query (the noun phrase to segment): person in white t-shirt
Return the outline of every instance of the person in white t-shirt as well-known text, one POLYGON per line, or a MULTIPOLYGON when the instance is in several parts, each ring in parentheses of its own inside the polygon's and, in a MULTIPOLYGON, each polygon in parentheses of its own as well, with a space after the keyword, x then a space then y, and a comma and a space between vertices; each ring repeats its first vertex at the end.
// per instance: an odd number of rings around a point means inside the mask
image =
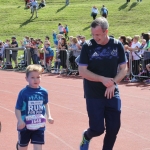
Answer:
POLYGON ((97 7, 95 6, 93 6, 91 10, 91 15, 93 18, 93 20, 95 20, 98 13, 99 12, 97 7))
MULTIPOLYGON (((133 75, 138 75, 139 73, 139 69, 140 59, 140 55, 138 53, 139 48, 140 50, 141 44, 139 41, 140 36, 139 35, 135 35, 133 38, 133 43, 132 41, 131 47, 126 48, 132 52, 132 69, 133 75)), ((139 80, 138 79, 137 80, 134 76, 131 81, 131 82, 135 82, 139 80)))

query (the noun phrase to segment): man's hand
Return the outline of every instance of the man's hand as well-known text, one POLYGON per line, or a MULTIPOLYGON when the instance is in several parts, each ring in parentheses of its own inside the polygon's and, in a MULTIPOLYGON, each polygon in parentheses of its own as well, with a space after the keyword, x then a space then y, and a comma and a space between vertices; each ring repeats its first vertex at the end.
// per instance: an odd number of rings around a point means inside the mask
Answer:
POLYGON ((107 99, 112 99, 110 98, 114 97, 115 85, 113 85, 111 86, 106 88, 105 95, 106 98, 107 96, 107 99))
POLYGON ((17 128, 20 130, 24 128, 25 126, 25 122, 23 120, 19 120, 21 121, 18 121, 17 128))
POLYGON ((101 81, 105 87, 108 87, 106 88, 113 86, 114 85, 113 78, 109 78, 103 77, 102 81, 101 81))

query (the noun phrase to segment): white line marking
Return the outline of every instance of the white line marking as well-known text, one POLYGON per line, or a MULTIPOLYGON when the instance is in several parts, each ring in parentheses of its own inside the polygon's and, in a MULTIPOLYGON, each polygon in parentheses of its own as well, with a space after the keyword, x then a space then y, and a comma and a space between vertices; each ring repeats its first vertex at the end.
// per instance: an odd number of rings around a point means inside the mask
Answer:
MULTIPOLYGON (((131 110, 145 113, 150 115, 150 112, 143 111, 138 109, 131 108, 126 106, 122 106, 122 108, 126 108, 131 110)), ((82 96, 74 94, 63 93, 63 92, 53 90, 49 90, 47 91, 55 92, 67 95, 78 96, 76 97, 84 98, 82 96)), ((60 107, 67 109, 72 111, 77 112, 81 114, 86 115, 84 113, 76 111, 76 110, 71 109, 64 106, 62 106, 58 104, 52 103, 52 104, 57 106, 60 107)), ((16 95, 18 94, 8 91, 0 90, 2 92, 10 93, 11 94, 16 95)), ((126 96, 128 96, 127 94, 126 96)), ((130 96, 129 95, 129 97, 130 97, 130 96)), ((138 98, 138 97, 137 96, 137 98, 138 98)), ((144 99, 144 98, 143 97, 143 99, 144 99)), ((51 102, 50 101, 50 103, 51 103, 51 102)))
POLYGON ((144 137, 139 135, 139 134, 134 133, 131 131, 125 129, 121 127, 121 129, 129 133, 139 137, 142 138, 142 139, 147 141, 150 142, 150 139, 144 137))
MULTIPOLYGON (((64 144, 68 147, 72 149, 73 150, 75 150, 73 147, 68 144, 63 140, 54 134, 47 130, 46 131, 47 133, 51 135, 58 140, 64 144)), ((14 111, 11 110, 6 108, 7 107, 4 107, 0 105, 0 109, 1 108, 10 112, 14 114, 15 114, 14 111)))
POLYGON ((63 106, 53 103, 50 102, 50 104, 57 106, 62 108, 67 109, 74 112, 87 116, 88 115, 79 111, 77 111, 73 109, 68 108, 64 106, 63 106))
POLYGON ((68 147, 72 149, 72 150, 76 150, 75 149, 64 141, 60 138, 54 134, 49 131, 46 131, 46 132, 54 137, 60 141, 68 147))
MULTIPOLYGON (((76 150, 68 144, 60 138, 54 134, 47 130, 46 132, 48 133, 60 141, 67 146, 73 150, 76 150)), ((147 141, 150 142, 150 140, 149 139, 139 135, 140 134, 136 134, 131 131, 127 130, 126 129, 121 127, 122 131, 123 129, 124 131, 134 135, 141 138, 142 139, 147 141)), ((14 114, 14 111, 11 110, 6 108, 7 107, 4 107, 0 105, 1 108, 10 112, 14 114)))
POLYGON ((15 114, 14 111, 13 111, 9 109, 7 109, 7 108, 0 105, 1 108, 6 110, 14 114, 15 114))

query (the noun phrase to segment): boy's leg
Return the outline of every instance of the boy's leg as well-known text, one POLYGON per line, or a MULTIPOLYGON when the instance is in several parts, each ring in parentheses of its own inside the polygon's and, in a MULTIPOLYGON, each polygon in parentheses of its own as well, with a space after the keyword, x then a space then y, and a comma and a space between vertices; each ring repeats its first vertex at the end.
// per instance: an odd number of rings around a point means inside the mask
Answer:
POLYGON ((28 146, 24 147, 22 147, 18 146, 19 149, 17 150, 27 150, 28 148, 28 146))
POLYGON ((25 129, 23 130, 18 132, 18 146, 19 150, 27 150, 28 146, 30 140, 31 132, 30 130, 25 129))
POLYGON ((42 150, 42 144, 46 143, 44 141, 44 131, 42 130, 36 130, 32 132, 31 139, 31 143, 35 145, 33 145, 34 149, 35 150, 42 150))
POLYGON ((34 144, 33 146, 33 150, 42 150, 42 145, 40 144, 34 144))

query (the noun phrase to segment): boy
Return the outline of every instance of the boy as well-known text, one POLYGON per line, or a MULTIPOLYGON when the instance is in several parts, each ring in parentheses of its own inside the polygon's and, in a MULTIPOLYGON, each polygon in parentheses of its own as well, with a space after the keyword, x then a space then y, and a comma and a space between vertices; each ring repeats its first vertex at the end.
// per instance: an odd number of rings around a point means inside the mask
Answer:
POLYGON ((34 144, 34 150, 42 150, 42 144, 44 144, 44 136, 45 124, 46 120, 45 118, 45 114, 46 112, 48 122, 52 124, 53 124, 54 120, 51 117, 50 111, 48 103, 48 94, 47 90, 39 86, 40 85, 41 77, 43 70, 43 68, 39 65, 32 64, 34 65, 29 65, 26 70, 26 80, 28 83, 28 85, 20 91, 16 104, 15 111, 16 117, 18 121, 17 125, 18 135, 18 140, 17 149, 22 150, 27 150, 29 142, 31 139, 31 143, 34 144))
POLYGON ((50 46, 50 42, 47 42, 46 40, 45 44, 45 48, 43 49, 45 53, 46 59, 46 66, 47 72, 51 72, 51 64, 53 59, 54 53, 54 52, 50 46))

